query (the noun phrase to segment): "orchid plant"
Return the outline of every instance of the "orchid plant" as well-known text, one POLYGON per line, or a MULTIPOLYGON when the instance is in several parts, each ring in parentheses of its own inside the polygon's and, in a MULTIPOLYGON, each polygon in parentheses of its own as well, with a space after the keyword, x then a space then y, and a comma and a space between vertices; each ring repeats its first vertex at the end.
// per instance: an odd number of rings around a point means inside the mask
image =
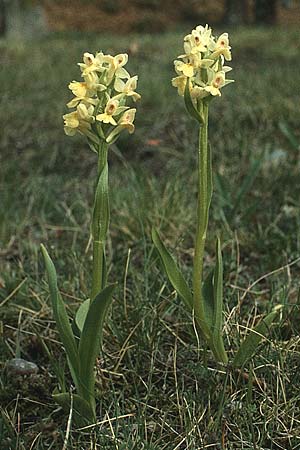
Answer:
MULTIPOLYGON (((191 117, 197 121, 199 128, 198 166, 198 187, 197 218, 193 267, 192 290, 188 285, 170 253, 164 245, 157 231, 152 229, 152 239, 161 259, 170 282, 193 315, 197 329, 204 339, 217 361, 224 364, 228 364, 228 358, 224 343, 223 332, 223 270, 221 244, 219 237, 216 243, 216 261, 215 268, 209 272, 204 280, 204 262, 205 246, 208 230, 209 212, 213 191, 213 180, 211 150, 208 140, 208 128, 209 106, 213 99, 221 96, 221 89, 234 81, 226 78, 227 74, 232 69, 224 63, 232 59, 228 33, 223 33, 217 38, 213 36, 211 28, 207 25, 204 27, 200 25, 184 38, 184 53, 175 60, 174 64, 177 75, 172 81, 172 85, 177 88, 178 94, 184 98, 186 108, 191 117)), ((252 355, 281 308, 279 305, 253 329, 242 343, 231 364, 237 368, 242 367, 252 355)))
POLYGON ((83 81, 72 81, 68 86, 74 95, 73 99, 66 105, 74 111, 63 116, 65 133, 70 137, 78 133, 85 137, 90 149, 97 154, 98 167, 91 227, 92 247, 93 247, 92 282, 89 298, 81 304, 71 325, 60 293, 58 289, 56 270, 46 249, 42 244, 42 249, 48 278, 50 294, 55 321, 67 356, 67 360, 76 391, 72 396, 67 392, 56 393, 53 398, 63 406, 68 406, 71 398, 75 410, 84 419, 89 422, 95 420, 96 414, 94 364, 101 348, 103 327, 106 315, 112 300, 112 296, 115 284, 107 285, 107 275, 105 253, 105 245, 108 231, 110 215, 108 181, 108 154, 109 146, 116 141, 123 130, 133 133, 136 109, 128 107, 128 100, 138 101, 141 97, 136 91, 138 76, 131 77, 125 67, 128 60, 128 54, 119 54, 115 56, 107 55, 100 52, 95 55, 84 52, 83 61, 79 64, 83 81))

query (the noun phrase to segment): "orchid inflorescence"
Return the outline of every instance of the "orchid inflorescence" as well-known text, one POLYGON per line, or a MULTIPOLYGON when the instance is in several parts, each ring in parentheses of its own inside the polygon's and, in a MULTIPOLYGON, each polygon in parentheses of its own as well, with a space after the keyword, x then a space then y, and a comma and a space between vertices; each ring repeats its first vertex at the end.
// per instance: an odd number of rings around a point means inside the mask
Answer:
POLYGON ((234 81, 225 79, 226 73, 232 70, 231 67, 224 65, 225 60, 231 62, 231 49, 229 42, 228 34, 223 32, 217 40, 212 34, 212 30, 207 25, 204 27, 199 25, 189 34, 184 38, 184 49, 185 53, 179 56, 174 62, 175 70, 178 76, 172 79, 173 86, 177 87, 179 95, 183 96, 186 86, 188 80, 190 80, 190 94, 194 102, 209 96, 221 96, 221 88, 234 81))
POLYGON ((130 133, 134 133, 134 121, 136 110, 126 105, 127 99, 131 98, 136 102, 141 96, 135 91, 137 84, 138 76, 131 77, 125 67, 128 60, 128 54, 119 54, 115 56, 106 55, 101 52, 96 53, 96 55, 86 52, 83 56, 83 62, 79 64, 84 82, 73 81, 68 85, 75 97, 66 105, 70 108, 77 108, 72 112, 64 115, 64 129, 66 134, 72 136, 78 132, 86 136, 91 143, 99 144, 99 138, 109 144, 114 142, 122 131, 126 128, 130 133))

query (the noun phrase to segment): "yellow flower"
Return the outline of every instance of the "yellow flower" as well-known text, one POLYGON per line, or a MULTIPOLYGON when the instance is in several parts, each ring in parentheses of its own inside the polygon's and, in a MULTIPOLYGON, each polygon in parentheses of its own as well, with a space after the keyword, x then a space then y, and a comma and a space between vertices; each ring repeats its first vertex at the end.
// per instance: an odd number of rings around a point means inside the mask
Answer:
POLYGON ((126 96, 133 97, 133 100, 136 101, 140 99, 141 97, 135 90, 137 86, 138 75, 133 77, 128 79, 125 83, 122 79, 117 77, 114 84, 114 88, 117 92, 125 94, 126 96))
POLYGON ((119 101, 115 99, 110 99, 107 103, 107 104, 103 113, 96 116, 96 120, 97 120, 104 123, 109 123, 113 125, 117 125, 117 123, 113 117, 116 113, 118 109, 119 105, 119 101))
POLYGON ((209 46, 210 43, 213 38, 212 37, 212 30, 209 26, 207 23, 204 28, 202 25, 198 25, 195 30, 199 33, 200 33, 202 39, 206 46, 209 46))
POLYGON ((137 109, 133 108, 132 109, 128 109, 120 118, 116 127, 109 135, 106 140, 107 143, 111 143, 116 140, 117 136, 120 134, 123 129, 127 129, 131 135, 134 131, 135 127, 133 123, 135 116, 136 110, 137 109))
POLYGON ((218 55, 223 55, 226 61, 231 61, 232 57, 231 56, 231 47, 229 46, 229 42, 228 33, 223 33, 218 39, 213 50, 213 54, 210 56, 214 58, 220 56, 218 55))
POLYGON ((123 66, 127 63, 128 59, 128 54, 119 54, 115 56, 107 55, 102 54, 104 53, 100 53, 96 56, 101 64, 104 64, 103 68, 107 69, 107 73, 106 77, 107 79, 107 84, 110 84, 114 76, 121 78, 130 78, 130 76, 126 69, 123 66))
POLYGON ((95 119, 101 122, 113 125, 117 125, 117 123, 113 116, 116 116, 120 114, 126 110, 130 108, 125 106, 120 106, 120 102, 119 100, 121 96, 120 94, 108 100, 105 108, 104 113, 98 114, 95 119))
POLYGON ((95 121, 93 114, 95 108, 91 105, 87 108, 82 102, 77 106, 77 110, 63 116, 64 122, 64 130, 67 135, 71 136, 75 135, 77 131, 81 132, 82 134, 86 134, 87 130, 91 129, 91 123, 95 121))
POLYGON ((196 29, 192 30, 191 34, 188 34, 184 39, 184 49, 187 56, 199 53, 206 53, 208 49, 210 49, 213 43, 213 39, 211 35, 211 29, 206 25, 205 27, 201 26, 197 26, 196 29))
POLYGON ((201 53, 196 53, 188 55, 181 55, 177 58, 183 59, 183 61, 174 60, 175 70, 179 76, 181 71, 185 76, 191 77, 194 76, 198 69, 203 68, 207 68, 214 64, 216 60, 204 58, 201 57, 201 53))
POLYGON ((91 98, 94 94, 95 96, 96 91, 89 89, 86 82, 80 82, 74 81, 69 84, 69 88, 75 96, 76 97, 69 102, 68 102, 67 106, 70 108, 76 107, 80 102, 84 102, 84 103, 96 105, 98 100, 91 98))
POLYGON ((88 66, 92 66, 94 64, 95 60, 95 58, 93 54, 86 52, 85 52, 83 56, 84 65, 85 63, 88 66))
POLYGON ((99 82, 99 78, 96 72, 90 72, 83 76, 88 89, 91 91, 93 91, 95 93, 98 91, 102 91, 106 90, 106 86, 102 84, 99 82))
POLYGON ((83 98, 87 96, 88 91, 87 84, 84 82, 80 82, 74 81, 70 83, 68 87, 76 97, 80 97, 83 98))
POLYGON ((132 108, 128 110, 123 114, 118 122, 118 126, 122 128, 126 128, 129 132, 131 134, 133 133, 135 128, 133 122, 135 118, 136 110, 135 108, 132 108))
POLYGON ((128 55, 126 54, 119 54, 114 57, 115 76, 121 78, 130 78, 130 76, 126 69, 125 70, 123 66, 127 64, 128 60, 128 55))
POLYGON ((92 123, 95 120, 93 115, 94 111, 94 107, 92 105, 88 107, 82 103, 80 103, 77 107, 77 111, 80 121, 84 121, 92 123))
POLYGON ((174 63, 176 72, 179 74, 182 72, 186 77, 193 77, 194 73, 194 66, 193 64, 189 62, 185 62, 176 60, 174 63))
POLYGON ((186 87, 187 78, 185 75, 181 75, 172 79, 172 85, 178 89, 178 93, 180 96, 184 96, 185 87, 186 87))
POLYGON ((100 66, 99 61, 93 54, 86 52, 85 52, 83 56, 83 63, 78 63, 78 64, 80 67, 83 75, 86 75, 91 72, 101 70, 101 64, 100 66))
POLYGON ((79 126, 79 120, 78 116, 77 111, 75 111, 68 114, 63 115, 64 123, 64 130, 67 135, 71 136, 77 133, 77 129, 79 126))
POLYGON ((199 52, 203 52, 203 53, 207 51, 207 46, 205 42, 203 40, 199 32, 195 30, 193 30, 191 34, 186 36, 184 39, 184 50, 187 55, 195 54, 199 52))
POLYGON ((206 97, 210 94, 203 87, 196 85, 191 88, 191 95, 192 99, 201 99, 206 97))
POLYGON ((220 88, 221 88, 226 85, 225 84, 225 73, 226 72, 222 71, 215 73, 211 70, 209 70, 208 75, 208 81, 209 85, 204 87, 204 90, 209 93, 213 96, 221 96, 220 88))

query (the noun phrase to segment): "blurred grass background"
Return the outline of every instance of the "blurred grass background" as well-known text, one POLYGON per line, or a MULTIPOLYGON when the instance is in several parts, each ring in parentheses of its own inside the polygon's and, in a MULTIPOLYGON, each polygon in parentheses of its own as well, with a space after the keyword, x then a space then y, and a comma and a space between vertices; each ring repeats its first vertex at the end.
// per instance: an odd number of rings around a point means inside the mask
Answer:
MULTIPOLYGON (((299 41, 297 28, 275 27, 243 27, 228 29, 233 50, 232 74, 236 82, 222 91, 222 98, 211 103, 210 132, 215 178, 206 265, 208 270, 214 258, 214 240, 217 232, 222 235, 225 270, 225 327, 227 348, 233 352, 249 328, 277 303, 285 303, 284 314, 252 362, 249 379, 216 367, 194 336, 191 320, 167 282, 150 240, 151 225, 158 227, 186 274, 190 274, 195 223, 197 130, 186 114, 183 103, 170 83, 173 72, 172 61, 182 50, 182 38, 190 30, 182 27, 163 34, 129 34, 122 36, 71 31, 51 34, 35 41, 0 41, 1 124, 0 145, 0 284, 2 369, 7 360, 14 357, 18 340, 23 358, 36 362, 40 369, 38 375, 20 376, 3 370, 1 376, 1 406, 0 447, 4 449, 62 449, 67 418, 50 398, 57 381, 41 342, 41 337, 62 367, 65 361, 52 319, 44 270, 39 252, 39 243, 44 242, 56 263, 60 287, 71 315, 87 295, 90 284, 91 253, 87 247, 96 160, 80 137, 69 138, 64 135, 62 121, 70 95, 67 86, 70 80, 79 79, 78 63, 84 51, 129 52, 129 73, 139 73, 138 91, 142 96, 136 119, 136 133, 132 136, 124 135, 110 152, 111 227, 109 245, 110 281, 119 280, 119 286, 104 336, 105 352, 98 365, 98 385, 102 392, 98 412, 101 423, 92 430, 71 431, 69 448, 140 449, 299 449, 299 261, 300 240, 299 127, 299 41)), ((216 34, 226 30, 219 25, 216 34)))

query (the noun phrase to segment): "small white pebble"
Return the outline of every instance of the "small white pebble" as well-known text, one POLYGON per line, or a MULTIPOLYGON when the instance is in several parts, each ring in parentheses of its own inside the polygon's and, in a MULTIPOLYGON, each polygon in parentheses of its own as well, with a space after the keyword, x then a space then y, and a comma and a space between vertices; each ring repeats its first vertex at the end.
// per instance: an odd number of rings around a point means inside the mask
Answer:
POLYGON ((27 361, 21 358, 13 358, 7 362, 6 367, 9 372, 20 375, 25 375, 37 373, 39 369, 37 365, 35 363, 27 361))

